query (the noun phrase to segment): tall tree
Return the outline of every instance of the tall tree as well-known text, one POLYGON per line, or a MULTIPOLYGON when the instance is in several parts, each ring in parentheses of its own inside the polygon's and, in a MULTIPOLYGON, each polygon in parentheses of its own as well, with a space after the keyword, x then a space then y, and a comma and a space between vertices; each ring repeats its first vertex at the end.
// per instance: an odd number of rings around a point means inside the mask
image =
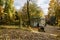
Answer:
POLYGON ((6 15, 8 16, 6 17, 10 17, 6 19, 12 20, 13 19, 13 15, 15 12, 14 4, 14 0, 6 0, 5 5, 5 10, 4 10, 6 15))
POLYGON ((4 0, 0 0, 0 18, 2 16, 3 12, 3 10, 4 0))
MULTIPOLYGON (((32 20, 30 19, 36 18, 40 18, 40 14, 39 16, 41 10, 38 6, 33 3, 29 3, 29 11, 30 21, 32 20)), ((23 19, 24 17, 24 19, 22 20, 27 21, 29 20, 28 17, 29 19, 27 9, 27 4, 25 4, 22 9, 22 15, 24 15, 23 19)))
POLYGON ((50 14, 55 15, 56 19, 56 21, 58 24, 59 26, 60 24, 60 20, 59 22, 60 18, 60 0, 51 0, 50 3, 49 7, 50 5, 49 10, 48 16, 52 15, 50 14))
POLYGON ((60 20, 59 22, 60 18, 60 0, 56 0, 54 8, 55 10, 55 14, 58 25, 60 26, 60 20))
POLYGON ((3 9, 4 5, 4 1, 6 0, 0 0, 0 21, 1 23, 4 17, 4 7, 3 9))
POLYGON ((28 24, 30 27, 30 18, 29 7, 29 3, 30 1, 35 4, 36 2, 35 1, 37 0, 32 1, 34 0, 27 0, 27 8, 28 20, 28 24))

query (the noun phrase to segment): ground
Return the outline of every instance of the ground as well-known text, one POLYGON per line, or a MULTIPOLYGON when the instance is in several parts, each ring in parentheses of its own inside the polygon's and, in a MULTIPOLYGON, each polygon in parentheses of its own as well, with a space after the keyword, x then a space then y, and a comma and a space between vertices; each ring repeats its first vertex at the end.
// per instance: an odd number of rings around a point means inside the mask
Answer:
MULTIPOLYGON (((31 30, 33 30, 33 31, 23 30, 19 28, 7 28, 7 29, 5 28, 5 29, 4 28, 3 29, 0 29, 0 40, 60 40, 60 36, 56 34, 52 34, 47 32, 38 32, 38 31, 34 31, 35 30, 35 27, 34 30, 32 29, 31 30)), ((37 29, 36 29, 37 30, 37 29)))
POLYGON ((57 37, 57 35, 45 33, 43 32, 32 32, 26 31, 19 29, 0 29, 0 40, 58 40, 57 37))

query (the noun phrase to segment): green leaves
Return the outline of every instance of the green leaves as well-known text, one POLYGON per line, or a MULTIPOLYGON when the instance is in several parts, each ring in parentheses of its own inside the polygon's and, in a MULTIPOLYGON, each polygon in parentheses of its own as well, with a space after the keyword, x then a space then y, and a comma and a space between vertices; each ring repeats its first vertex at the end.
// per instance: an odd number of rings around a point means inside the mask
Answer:
POLYGON ((3 6, 4 2, 4 0, 0 0, 0 5, 3 6))

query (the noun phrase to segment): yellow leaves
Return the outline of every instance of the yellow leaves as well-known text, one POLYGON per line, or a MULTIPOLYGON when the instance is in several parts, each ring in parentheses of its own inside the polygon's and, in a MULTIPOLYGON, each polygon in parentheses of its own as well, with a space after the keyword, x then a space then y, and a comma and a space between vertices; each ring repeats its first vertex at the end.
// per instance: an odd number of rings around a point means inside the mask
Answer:
POLYGON ((0 8, 0 12, 3 13, 3 9, 1 5, 0 8))
POLYGON ((49 0, 53 2, 55 0, 49 0))
POLYGON ((54 17, 55 15, 57 20, 55 21, 59 24, 57 25, 60 25, 60 17, 59 19, 60 15, 59 16, 60 12, 60 7, 59 0, 50 0, 49 8, 48 17, 50 17, 51 13, 54 17), (49 10, 52 9, 51 11, 49 10))
POLYGON ((51 1, 49 2, 53 4, 55 1, 56 0, 49 0, 51 1))
POLYGON ((31 16, 33 16, 37 13, 31 13, 31 16))
POLYGON ((60 19, 58 19, 58 27, 60 24, 60 19))
POLYGON ((11 13, 9 13, 9 14, 12 19, 13 14, 11 13))
POLYGON ((4 12, 2 11, 4 11, 2 6, 0 6, 0 18, 2 16, 4 12))
POLYGON ((41 16, 39 17, 44 17, 44 13, 41 11, 39 15, 41 16))

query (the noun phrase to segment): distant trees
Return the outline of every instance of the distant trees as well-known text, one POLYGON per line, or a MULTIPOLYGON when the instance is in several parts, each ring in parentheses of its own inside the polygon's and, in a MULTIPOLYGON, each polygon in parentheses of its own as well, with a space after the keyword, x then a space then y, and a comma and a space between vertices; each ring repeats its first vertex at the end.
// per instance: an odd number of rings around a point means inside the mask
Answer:
POLYGON ((30 25, 28 24, 29 22, 27 21, 30 21, 30 24, 35 22, 39 22, 40 21, 40 17, 42 17, 43 13, 43 12, 41 8, 37 6, 36 1, 37 0, 33 1, 35 0, 30 0, 29 4, 27 3, 25 3, 23 7, 19 10, 16 10, 14 6, 14 0, 0 0, 0 21, 2 25, 3 23, 6 24, 19 24, 19 26, 26 25, 30 25), (27 7, 28 5, 28 9, 27 7), (28 13, 29 13, 29 14, 28 15, 28 13))
MULTIPOLYGON (((29 12, 30 20, 30 24, 31 22, 34 23, 32 22, 37 20, 38 23, 38 19, 39 20, 41 16, 40 13, 42 13, 43 15, 43 13, 42 9, 37 6, 37 5, 33 3, 29 3, 29 12)), ((28 15, 27 8, 27 4, 25 2, 25 4, 22 8, 22 19, 26 25, 26 21, 27 23, 29 19, 27 18, 29 18, 28 15)))
POLYGON ((56 20, 58 24, 59 27, 60 25, 60 0, 56 0, 54 10, 55 8, 55 15, 56 13, 55 17, 56 15, 56 20))
POLYGON ((49 7, 50 5, 48 15, 50 18, 50 15, 54 15, 56 17, 56 21, 58 24, 59 26, 60 24, 60 20, 59 22, 60 18, 60 0, 51 0, 50 3, 49 7))

